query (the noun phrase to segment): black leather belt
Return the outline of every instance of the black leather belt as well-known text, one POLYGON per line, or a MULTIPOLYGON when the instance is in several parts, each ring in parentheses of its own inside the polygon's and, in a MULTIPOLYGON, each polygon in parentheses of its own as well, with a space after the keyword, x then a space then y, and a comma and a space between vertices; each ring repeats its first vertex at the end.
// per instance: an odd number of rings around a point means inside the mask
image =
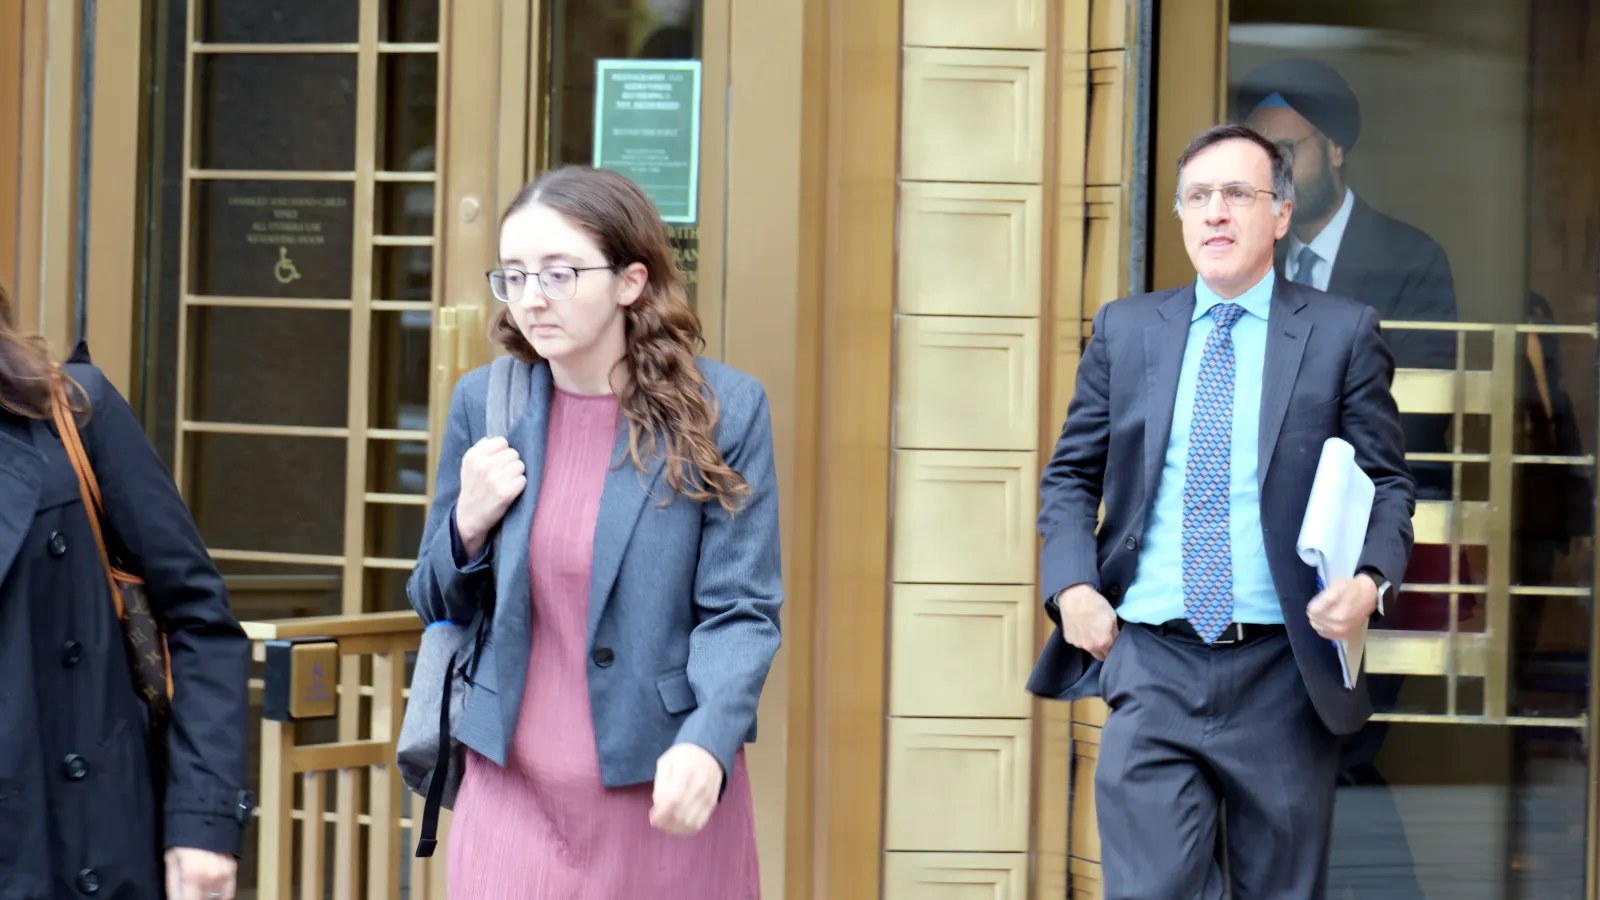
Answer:
MULTIPOLYGON (((1286 633, 1285 625, 1277 624, 1235 623, 1228 625, 1211 646, 1230 646, 1246 643, 1267 636, 1286 633)), ((1173 619, 1159 625, 1147 626, 1151 630, 1164 636, 1175 636, 1198 642, 1203 642, 1189 621, 1184 619, 1173 619)))

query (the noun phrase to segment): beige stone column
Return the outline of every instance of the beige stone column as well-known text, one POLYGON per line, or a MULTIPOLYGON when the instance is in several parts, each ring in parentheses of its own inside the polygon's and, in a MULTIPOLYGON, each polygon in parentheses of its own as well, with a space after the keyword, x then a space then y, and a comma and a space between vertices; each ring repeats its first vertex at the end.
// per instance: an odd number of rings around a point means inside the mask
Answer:
POLYGON ((1098 732, 1094 709, 1033 700, 1023 686, 1049 628, 1038 607, 1036 521, 1039 473, 1064 419, 1082 339, 1097 306, 1121 293, 1126 282, 1128 4, 1108 0, 904 0, 896 322, 884 895, 891 900, 940 896, 957 884, 1009 898, 1059 896, 1098 896, 1098 851, 1092 816, 1093 752, 1098 732))

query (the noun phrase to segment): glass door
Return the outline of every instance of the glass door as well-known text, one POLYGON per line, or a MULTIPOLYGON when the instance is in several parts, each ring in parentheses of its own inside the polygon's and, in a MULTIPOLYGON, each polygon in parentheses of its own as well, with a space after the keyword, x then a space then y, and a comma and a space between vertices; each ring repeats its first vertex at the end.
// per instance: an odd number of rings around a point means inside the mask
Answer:
MULTIPOLYGON (((445 85, 452 65, 461 77, 499 77, 499 42, 469 53, 448 42, 453 5, 439 0, 163 0, 151 36, 154 97, 149 124, 149 229, 138 403, 231 587, 236 612, 246 620, 405 609, 404 584, 414 560, 427 509, 436 405, 464 363, 452 345, 434 350, 437 325, 469 318, 441 304, 448 227, 441 206, 447 171, 445 85)), ((492 158, 499 135, 492 129, 450 150, 465 159, 492 158)), ((458 267, 482 272, 488 261, 462 258, 458 267)))
POLYGON ((689 301, 702 320, 709 356, 721 358, 727 99, 731 0, 543 0, 545 115, 539 168, 571 164, 595 165, 620 171, 640 184, 651 197, 667 225, 679 265, 685 276, 689 301))
MULTIPOLYGON (((1297 196, 1290 236, 1280 243, 1280 268, 1293 279, 1310 249, 1312 284, 1374 306, 1397 363, 1394 392, 1403 414, 1408 458, 1419 481, 1415 550, 1399 596, 1367 646, 1374 721, 1346 743, 1335 818, 1330 898, 1589 898, 1600 896, 1597 844, 1594 552, 1600 266, 1600 185, 1591 165, 1600 101, 1600 6, 1584 3, 1499 2, 1319 3, 1312 0, 1230 0, 1208 24, 1196 12, 1181 23, 1199 40, 1179 41, 1178 20, 1164 21, 1160 67, 1172 77, 1214 71, 1217 115, 1250 124, 1292 154, 1297 196)), ((1163 106, 1157 117, 1158 145, 1179 146, 1203 126, 1203 102, 1163 106)), ((1194 277, 1176 252, 1157 252, 1157 288, 1194 277)))

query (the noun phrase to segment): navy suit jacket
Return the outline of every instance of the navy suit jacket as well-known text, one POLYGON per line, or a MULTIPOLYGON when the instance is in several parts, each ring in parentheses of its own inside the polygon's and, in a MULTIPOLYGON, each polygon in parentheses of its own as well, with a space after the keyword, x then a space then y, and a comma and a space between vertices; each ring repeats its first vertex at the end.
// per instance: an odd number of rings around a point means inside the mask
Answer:
MULTIPOLYGON (((642 472, 626 459, 627 423, 619 425, 614 464, 606 476, 594 538, 592 583, 587 622, 588 685, 602 780, 608 788, 653 781, 656 759, 676 742, 693 743, 711 752, 731 775, 737 750, 756 737, 756 712, 764 682, 780 643, 779 611, 783 597, 777 488, 768 400, 758 380, 718 363, 702 359, 698 366, 719 408, 714 436, 726 462, 741 474, 752 488, 737 516, 731 516, 714 500, 698 502, 670 493, 659 454, 642 472)), ((407 593, 424 621, 473 622, 485 599, 494 599, 492 627, 457 734, 461 742, 503 766, 520 715, 531 648, 529 541, 540 489, 552 383, 547 364, 533 366, 528 407, 506 436, 526 464, 527 489, 509 508, 478 559, 464 561, 453 526, 462 455, 485 435, 488 366, 468 373, 457 383, 440 452, 434 499, 407 593)))
MULTIPOLYGON (((1372 567, 1398 585, 1411 552, 1415 485, 1405 463, 1398 411, 1390 391, 1394 365, 1372 309, 1278 277, 1269 315, 1258 450, 1262 521, 1266 551, 1288 633, 1305 685, 1322 720, 1333 733, 1353 733, 1372 713, 1364 682, 1345 690, 1335 648, 1311 628, 1304 607, 1317 592, 1314 570, 1300 560, 1294 548, 1324 442, 1338 436, 1353 444, 1358 462, 1377 487, 1360 567, 1372 567)), ((1042 537, 1040 585, 1044 600, 1077 583, 1092 585, 1115 606, 1136 573, 1147 516, 1155 500, 1195 298, 1194 285, 1117 300, 1101 308, 1077 371, 1076 389, 1061 436, 1042 476, 1039 530, 1042 537), (1105 519, 1096 527, 1102 500, 1105 519)), ((1098 695, 1099 661, 1061 639, 1058 612, 1046 605, 1057 625, 1027 684, 1031 693, 1064 701, 1098 695)))

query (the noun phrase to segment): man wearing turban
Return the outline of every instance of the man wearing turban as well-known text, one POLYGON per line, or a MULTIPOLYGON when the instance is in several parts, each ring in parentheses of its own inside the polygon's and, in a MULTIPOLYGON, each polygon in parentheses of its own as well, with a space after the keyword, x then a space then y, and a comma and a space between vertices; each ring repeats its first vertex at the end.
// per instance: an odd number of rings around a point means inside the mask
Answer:
MULTIPOLYGON (((1346 184, 1344 162, 1362 134, 1359 102, 1344 79, 1331 67, 1313 60, 1291 58, 1268 63, 1250 73, 1235 93, 1235 116, 1275 143, 1292 158, 1296 200, 1289 236, 1277 245, 1278 265, 1288 279, 1371 306, 1384 321, 1455 321, 1458 317, 1450 266, 1442 248, 1422 231, 1375 210, 1346 184)), ((1456 339, 1453 332, 1384 330, 1398 368, 1454 368, 1456 339)), ((1449 416, 1413 415, 1403 416, 1407 452, 1448 452, 1449 416)), ((1449 499, 1451 471, 1447 463, 1412 463, 1420 500, 1449 499)))

